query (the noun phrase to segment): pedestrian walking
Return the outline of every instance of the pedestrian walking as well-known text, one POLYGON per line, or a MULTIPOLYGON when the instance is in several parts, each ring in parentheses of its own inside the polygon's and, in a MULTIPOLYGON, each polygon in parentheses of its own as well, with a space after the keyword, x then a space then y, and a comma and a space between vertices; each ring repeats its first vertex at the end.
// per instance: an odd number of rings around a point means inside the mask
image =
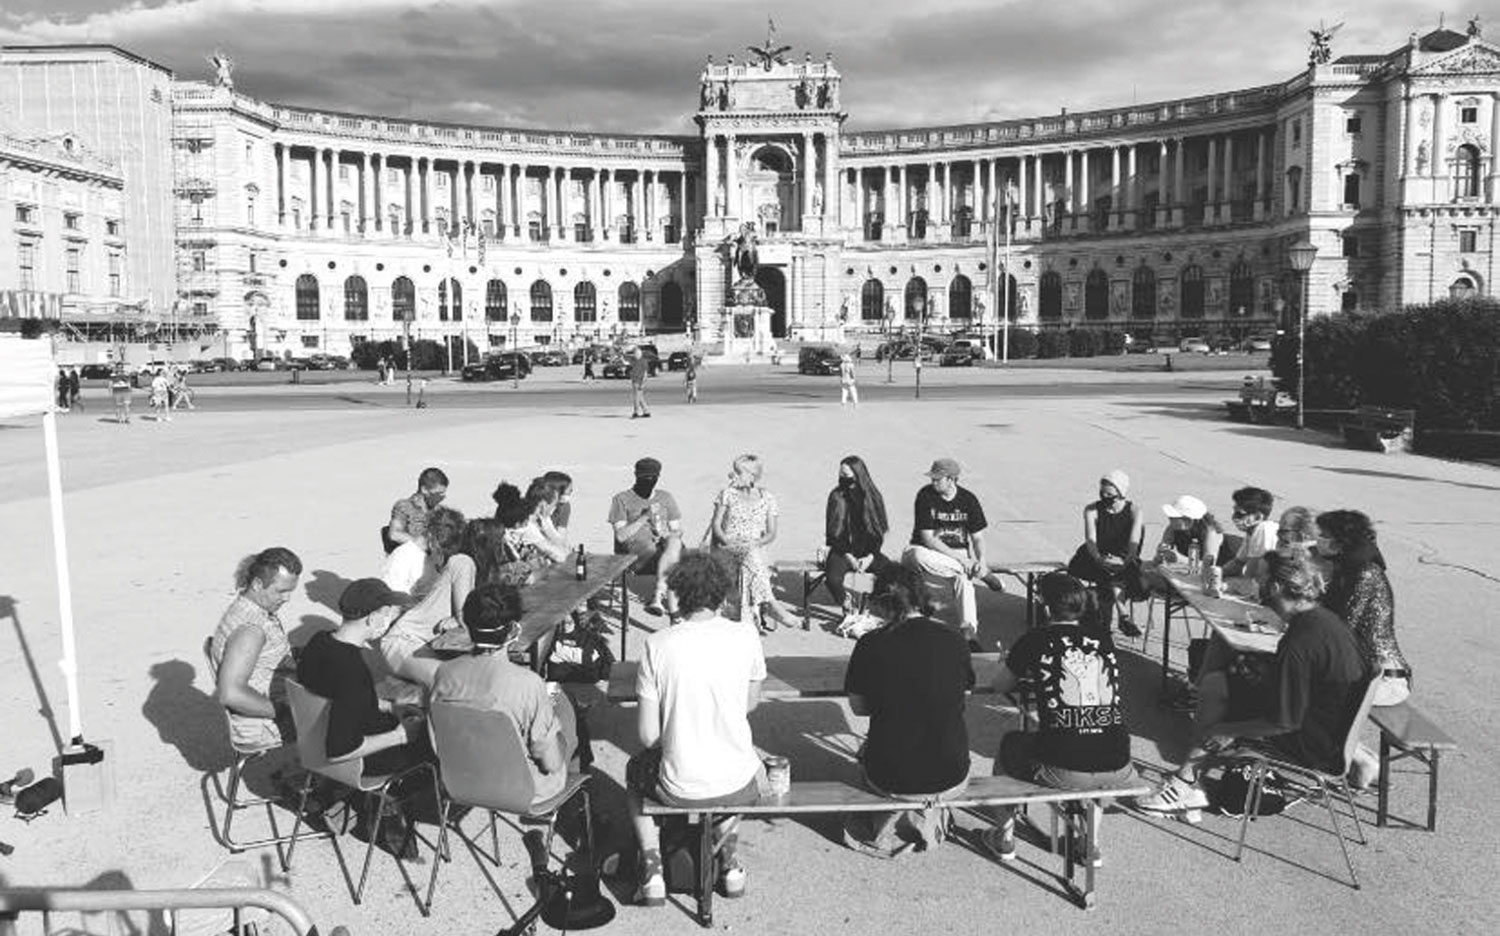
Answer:
POLYGON ((157 371, 151 380, 149 404, 155 421, 159 423, 164 421, 169 422, 173 420, 170 414, 170 384, 164 368, 157 371))
POLYGON ((127 373, 123 364, 116 364, 110 380, 110 388, 115 410, 115 423, 130 423, 130 411, 132 399, 132 391, 131 378, 127 373))
POLYGON ((698 358, 690 354, 687 361, 684 376, 684 383, 686 399, 688 403, 695 403, 698 398, 697 380, 698 358))
POLYGON ((66 369, 59 367, 54 381, 54 396, 57 407, 60 411, 65 413, 69 411, 69 393, 66 369))
POLYGON ((184 409, 192 410, 196 408, 193 401, 194 394, 187 381, 187 369, 178 367, 175 374, 175 379, 172 389, 172 403, 171 410, 184 409))
POLYGON ((853 358, 848 352, 841 355, 840 364, 841 407, 850 406, 857 408, 859 403, 856 382, 856 373, 853 358))
POLYGON ((631 386, 633 410, 631 418, 649 418, 651 414, 646 403, 644 390, 648 369, 648 364, 639 345, 632 348, 629 369, 629 377, 631 386))
POLYGON ((595 379, 594 358, 592 351, 586 348, 583 353, 583 371, 582 376, 585 381, 592 381, 595 379))
POLYGON ((68 374, 68 401, 69 409, 76 409, 81 411, 85 408, 81 398, 80 374, 78 367, 72 367, 68 374))

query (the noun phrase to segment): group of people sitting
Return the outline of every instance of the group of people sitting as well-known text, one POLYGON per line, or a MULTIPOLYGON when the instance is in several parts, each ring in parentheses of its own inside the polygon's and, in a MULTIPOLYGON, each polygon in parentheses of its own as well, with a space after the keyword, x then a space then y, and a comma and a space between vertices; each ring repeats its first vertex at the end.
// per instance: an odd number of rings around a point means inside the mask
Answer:
MULTIPOLYGON (((1023 687, 1036 704, 1037 731, 1004 735, 994 770, 1046 785, 1086 790, 1114 788, 1134 778, 1117 651, 1111 633, 1117 592, 1161 588, 1155 567, 1197 556, 1252 585, 1259 600, 1287 623, 1275 655, 1238 654, 1221 642, 1211 645, 1183 699, 1194 712, 1190 756, 1139 808, 1187 814, 1208 805, 1198 774, 1206 758, 1247 737, 1307 765, 1331 770, 1342 762, 1341 737, 1369 679, 1380 680, 1377 704, 1396 704, 1410 692, 1410 670, 1395 640, 1393 596, 1370 519, 1357 511, 1290 509, 1273 521, 1274 499, 1258 487, 1233 492, 1238 542, 1229 540, 1202 500, 1186 494, 1163 508, 1168 521, 1153 563, 1141 558, 1144 520, 1129 499, 1128 476, 1111 470, 1084 511, 1085 539, 1069 568, 1040 579, 1045 625, 1026 632, 1008 651, 995 688, 1004 694, 1023 687)), ((295 658, 276 612, 296 588, 303 567, 294 552, 277 546, 248 558, 239 570, 239 591, 210 640, 218 701, 228 710, 236 749, 265 751, 293 736, 275 678, 291 669, 304 687, 331 702, 327 755, 334 759, 362 757, 368 773, 386 773, 434 756, 423 726, 423 705, 444 700, 507 713, 526 742, 539 799, 557 792, 568 770, 589 761, 586 727, 570 700, 508 654, 524 612, 527 586, 542 568, 567 556, 572 479, 549 471, 521 490, 506 482, 495 489, 496 517, 470 520, 443 504, 449 481, 440 469, 422 471, 415 493, 395 503, 386 535, 390 553, 381 577, 352 581, 339 599, 339 627, 314 636, 295 658), (469 631, 473 653, 443 660, 428 646, 435 633, 460 625, 469 631), (387 701, 376 685, 389 674, 420 687, 410 705, 387 701)), ((625 781, 642 856, 639 900, 650 905, 666 899, 658 832, 640 806, 647 797, 677 806, 731 807, 758 799, 767 784, 748 721, 767 673, 760 632, 787 614, 772 591, 766 547, 776 538, 777 501, 760 486, 763 465, 749 455, 736 459, 700 549, 685 549, 678 503, 659 483, 663 468, 654 457, 635 462, 633 486, 613 496, 608 516, 616 552, 638 556, 637 570, 657 576, 648 609, 671 620, 644 642, 637 679, 639 752, 629 762, 625 781), (738 621, 723 611, 736 590, 742 603, 738 621)), ((1000 588, 985 554, 985 513, 952 459, 935 460, 916 496, 914 530, 897 561, 882 553, 889 522, 883 498, 860 457, 843 458, 826 507, 826 566, 833 595, 851 612, 844 572, 872 572, 871 614, 881 623, 854 646, 844 682, 852 713, 871 720, 859 758, 865 783, 894 800, 890 815, 856 815, 844 829, 849 847, 877 856, 930 848, 947 834, 944 809, 900 809, 901 798, 939 799, 963 791, 971 765, 964 711, 979 631, 975 584, 1000 588), (942 621, 934 597, 958 613, 942 621)), ((733 897, 746 888, 734 817, 716 829, 720 890, 733 897)), ((1015 817, 1003 812, 982 841, 1002 861, 1015 857, 1015 817)), ((1365 751, 1353 769, 1356 786, 1371 780, 1374 756, 1365 751)), ((388 844, 411 844, 393 821, 388 844)))

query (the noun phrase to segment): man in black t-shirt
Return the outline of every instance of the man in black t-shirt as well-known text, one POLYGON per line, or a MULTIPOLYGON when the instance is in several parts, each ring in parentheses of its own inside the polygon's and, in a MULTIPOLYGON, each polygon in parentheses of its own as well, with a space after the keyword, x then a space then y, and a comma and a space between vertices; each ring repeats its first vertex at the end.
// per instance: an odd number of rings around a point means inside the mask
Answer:
POLYGON ((1138 808, 1161 812, 1183 812, 1190 822, 1209 801, 1198 783, 1198 763, 1206 757, 1247 740, 1281 758, 1319 770, 1337 773, 1343 771, 1343 743, 1371 675, 1352 630, 1337 615, 1318 604, 1323 580, 1304 554, 1280 550, 1265 555, 1265 572, 1259 584, 1261 603, 1276 612, 1287 624, 1270 667, 1254 681, 1221 669, 1205 673, 1200 681, 1192 744, 1183 765, 1153 794, 1138 801, 1138 808))
POLYGON ((1003 591, 1001 580, 987 567, 982 533, 988 524, 978 498, 957 483, 961 473, 959 463, 950 457, 935 460, 928 474, 930 484, 921 488, 916 496, 912 539, 902 558, 904 564, 918 571, 937 594, 949 593, 958 609, 960 630, 971 643, 971 649, 977 650, 977 605, 973 582, 982 581, 995 591, 1003 591))
MULTIPOLYGON (((1043 576, 1038 587, 1048 612, 1048 625, 1028 631, 1012 648, 995 682, 996 692, 1007 693, 1023 685, 1036 701, 1039 724, 1037 732, 1010 732, 1003 737, 993 771, 1059 789, 1082 790, 1118 788, 1136 780, 1130 749, 1130 736, 1121 712, 1119 666, 1111 636, 1078 625, 1088 600, 1084 583, 1062 571, 1043 576)), ((1000 824, 982 834, 983 844, 1003 861, 1015 859, 1014 811, 1003 810, 1000 824)))

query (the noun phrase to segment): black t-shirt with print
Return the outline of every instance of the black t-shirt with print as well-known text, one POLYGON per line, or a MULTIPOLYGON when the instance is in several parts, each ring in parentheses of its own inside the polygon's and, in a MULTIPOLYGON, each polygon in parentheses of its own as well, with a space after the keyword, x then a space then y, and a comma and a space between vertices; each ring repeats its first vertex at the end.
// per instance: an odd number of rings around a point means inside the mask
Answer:
POLYGON ((1040 726, 1035 756, 1040 763, 1078 772, 1098 773, 1118 770, 1130 762, 1130 736, 1120 709, 1118 660, 1111 638, 1073 624, 1055 624, 1027 632, 1015 645, 1006 658, 1006 667, 1026 682, 1037 704, 1040 726))
POLYGON ((940 541, 952 548, 967 549, 970 535, 984 530, 987 524, 983 510, 977 498, 967 489, 959 486, 952 500, 946 501, 928 484, 920 489, 915 498, 913 545, 921 545, 920 533, 925 530, 933 531, 940 541))

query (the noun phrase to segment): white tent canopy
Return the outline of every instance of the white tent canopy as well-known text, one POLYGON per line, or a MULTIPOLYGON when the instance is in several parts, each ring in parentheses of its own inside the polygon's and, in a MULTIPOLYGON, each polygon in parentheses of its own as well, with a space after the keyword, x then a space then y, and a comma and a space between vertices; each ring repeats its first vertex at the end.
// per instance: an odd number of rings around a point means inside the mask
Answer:
POLYGON ((0 336, 0 420, 40 414, 42 418, 58 587, 58 598, 63 654, 60 664, 66 683, 69 719, 68 737, 73 745, 83 745, 76 663, 76 647, 62 498, 56 426, 55 391, 57 371, 51 341, 0 336))

